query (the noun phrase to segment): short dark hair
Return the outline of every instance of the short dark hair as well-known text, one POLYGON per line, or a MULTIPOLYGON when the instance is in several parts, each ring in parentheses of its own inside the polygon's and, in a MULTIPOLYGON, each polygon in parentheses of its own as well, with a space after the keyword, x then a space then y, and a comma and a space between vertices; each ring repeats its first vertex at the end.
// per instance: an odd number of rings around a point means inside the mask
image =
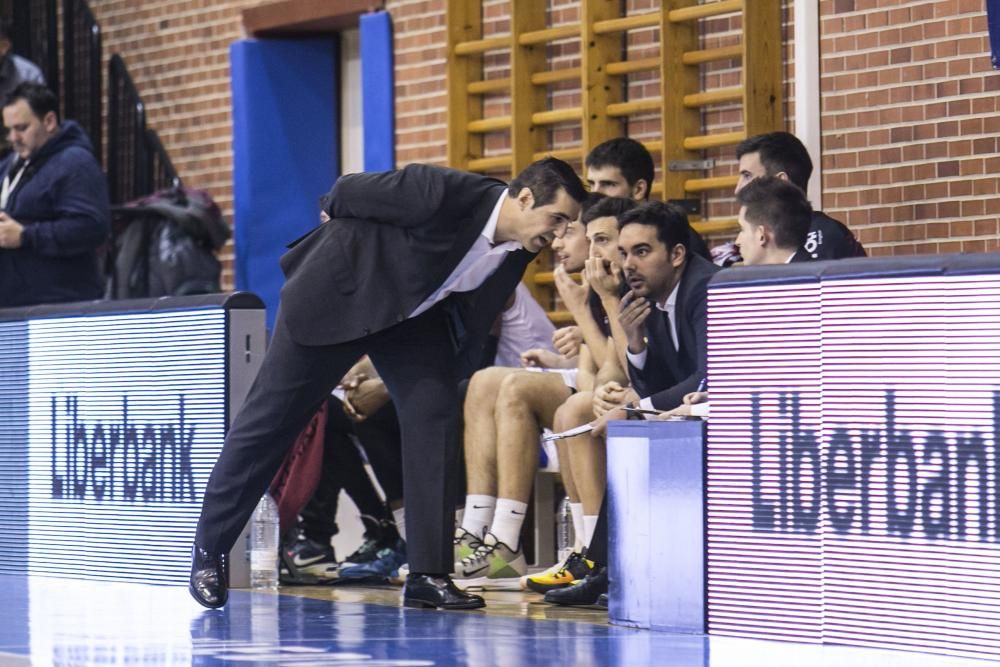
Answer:
POLYGON ((58 100, 55 94, 45 85, 33 82, 22 82, 9 93, 3 102, 3 107, 7 107, 22 99, 26 102, 35 116, 41 119, 50 112, 54 112, 58 119, 58 100))
POLYGON ((606 198, 606 195, 596 192, 588 192, 581 204, 581 222, 583 222, 583 217, 586 216, 588 211, 595 206, 602 200, 606 198))
POLYGON ((767 175, 772 176, 784 171, 792 183, 805 191, 813 170, 813 163, 806 148, 798 138, 787 132, 779 131, 756 135, 745 140, 739 144, 736 151, 737 159, 748 153, 759 153, 759 159, 767 171, 767 175))
POLYGON ((636 201, 628 198, 618 197, 602 197, 597 202, 589 207, 585 206, 582 215, 581 220, 585 226, 597 218, 607 217, 613 217, 619 220, 627 212, 639 205, 636 201))
POLYGON ((755 225, 766 225, 773 231, 775 243, 782 248, 799 248, 805 243, 810 227, 813 210, 804 193, 800 188, 780 178, 770 176, 754 179, 737 193, 737 200, 745 209, 744 215, 747 221, 755 225))
POLYGON ((550 204, 555 200, 559 189, 565 189, 568 195, 578 203, 582 203, 586 197, 587 193, 575 171, 565 162, 557 158, 548 157, 533 163, 526 168, 511 181, 508 188, 508 192, 511 197, 516 197, 521 190, 526 187, 530 190, 534 199, 534 207, 542 206, 550 204))
POLYGON ((14 33, 12 20, 5 18, 0 18, 0 40, 13 41, 13 37, 14 33))
POLYGON ((648 197, 653 184, 655 170, 652 156, 642 143, 630 138, 622 137, 606 141, 593 148, 586 157, 585 166, 597 169, 608 166, 615 167, 619 169, 629 186, 633 186, 640 178, 646 181, 646 197, 648 197))
POLYGON ((681 245, 688 249, 691 230, 689 224, 686 212, 677 205, 654 200, 640 204, 623 214, 619 219, 619 230, 630 224, 639 224, 656 227, 658 240, 670 249, 677 245, 681 245))

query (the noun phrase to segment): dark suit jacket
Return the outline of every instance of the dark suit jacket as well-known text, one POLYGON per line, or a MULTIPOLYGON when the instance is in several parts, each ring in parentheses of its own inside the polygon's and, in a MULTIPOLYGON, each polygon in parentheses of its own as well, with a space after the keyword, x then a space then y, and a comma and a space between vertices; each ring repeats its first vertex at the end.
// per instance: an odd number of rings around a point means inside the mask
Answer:
POLYGON ((675 312, 679 350, 674 353, 665 313, 654 306, 646 322, 647 356, 643 369, 637 369, 630 362, 628 372, 634 389, 641 397, 650 397, 655 408, 662 410, 672 409, 680 405, 685 394, 695 391, 701 379, 707 375, 707 283, 719 267, 697 255, 690 255, 679 284, 675 312))
MULTIPOLYGON (((287 279, 281 293, 282 316, 293 340, 302 345, 325 345, 357 340, 402 322, 431 294, 441 286, 475 242, 506 185, 496 179, 434 166, 415 164, 393 172, 353 174, 338 179, 328 196, 330 221, 293 243, 280 262, 287 279)), ((481 351, 492 322, 535 254, 522 249, 508 254, 501 265, 476 291, 452 294, 445 302, 457 354, 475 357, 481 351)))

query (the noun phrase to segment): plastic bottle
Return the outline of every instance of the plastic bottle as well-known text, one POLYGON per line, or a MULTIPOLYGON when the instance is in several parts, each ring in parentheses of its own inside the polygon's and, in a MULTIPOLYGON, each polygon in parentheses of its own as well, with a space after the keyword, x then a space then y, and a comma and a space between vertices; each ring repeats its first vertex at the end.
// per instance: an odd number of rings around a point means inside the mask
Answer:
POLYGON ((251 588, 258 590, 276 590, 278 586, 279 516, 277 506, 269 493, 265 493, 254 512, 252 519, 250 564, 251 568, 251 588))
POLYGON ((556 536, 557 556, 559 563, 564 562, 571 552, 575 539, 572 513, 570 505, 570 501, 568 497, 564 497, 559 506, 556 518, 556 525, 557 531, 556 536))

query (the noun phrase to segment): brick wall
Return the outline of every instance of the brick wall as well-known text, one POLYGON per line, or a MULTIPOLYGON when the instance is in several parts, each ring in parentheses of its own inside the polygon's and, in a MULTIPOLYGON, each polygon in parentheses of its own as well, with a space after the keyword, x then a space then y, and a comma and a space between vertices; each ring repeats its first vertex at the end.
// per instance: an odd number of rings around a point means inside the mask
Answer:
MULTIPOLYGON (((1000 220, 998 189, 1000 121, 995 108, 1000 75, 990 69, 985 9, 982 0, 820 0, 824 196, 821 206, 850 225, 874 255, 997 250, 1000 220)), ((423 44, 411 46, 406 66, 397 63, 397 104, 413 101, 418 106, 398 115, 399 161, 444 159, 445 128, 440 123, 446 103, 443 78, 435 94, 424 79, 418 95, 408 95, 407 71, 419 68, 412 60, 444 70, 444 20, 429 35, 422 33, 423 44), (424 117, 436 119, 426 135, 421 133, 424 117)), ((444 0, 399 0, 386 3, 393 15, 401 50, 412 20, 443 12, 444 0)), ((794 131, 793 20, 791 0, 784 0, 786 130, 794 131)), ((741 26, 737 20, 717 19, 705 22, 705 48, 736 43, 741 26)), ((738 105, 712 107, 704 115, 706 132, 719 132, 737 128, 743 119, 738 105)), ((484 0, 485 35, 501 34, 510 30, 505 0, 484 0)), ((738 82, 739 64, 723 62, 704 68, 705 88, 729 86, 738 82)), ((630 34, 629 58, 651 56, 650 44, 658 40, 657 30, 650 29, 630 34)), ((659 95, 659 83, 654 76, 636 75, 630 80, 629 99, 659 95)), ((655 115, 630 119, 629 133, 639 138, 656 138, 660 124, 655 115)), ((707 196, 707 211, 714 217, 734 213, 729 191, 714 191, 707 196)), ((573 1, 550 0, 552 25, 572 22, 576 14, 573 1)), ((579 48, 562 43, 549 51, 553 66, 574 66, 579 48)), ((719 163, 713 176, 735 172, 731 146, 707 152, 719 163)), ((551 97, 553 109, 576 104, 575 92, 555 88, 551 97)), ((508 99, 493 97, 487 101, 487 116, 509 114, 508 99)), ((486 76, 502 76, 507 62, 505 55, 488 57, 486 76)), ((562 129, 553 136, 554 146, 572 145, 579 135, 562 129)), ((504 135, 488 136, 488 151, 497 153, 508 148, 504 135)), ((629 12, 647 11, 658 5, 654 0, 629 0, 629 12)))
MULTIPOLYGON (((415 160, 443 161, 445 157, 446 128, 437 122, 446 107, 444 72, 445 56, 443 49, 445 34, 443 0, 390 0, 386 6, 393 14, 397 37, 397 135, 399 162, 415 160), (439 78, 430 81, 423 77, 424 71, 433 71, 439 78), (428 28, 428 16, 439 16, 441 21, 428 28), (409 72, 420 72, 412 83, 405 80, 409 72), (434 119, 429 128, 425 122, 426 117, 434 119), (412 143, 407 141, 410 136, 419 137, 412 143)), ((483 0, 483 37, 510 33, 510 0, 483 0)), ((703 115, 707 132, 721 132, 739 128, 743 120, 739 103, 712 107, 703 115)), ((738 44, 740 27, 739 20, 718 19, 705 22, 705 48, 738 44)), ((580 65, 580 44, 575 38, 557 41, 547 47, 547 68, 552 69, 572 68, 580 65)), ((658 54, 659 31, 654 27, 629 32, 626 47, 629 60, 652 57, 658 54)), ((704 66, 704 84, 708 89, 739 84, 739 61, 725 61, 704 66)), ((660 80, 657 70, 632 74, 628 77, 626 99, 633 100, 659 96, 660 80)), ((642 140, 659 139, 661 122, 658 112, 630 116, 623 125, 629 135, 642 140)), ((549 108, 554 109, 575 107, 580 105, 579 83, 570 81, 548 87, 549 108)), ((575 0, 547 0, 549 26, 572 24, 579 21, 579 2, 575 0)), ((579 145, 581 132, 576 122, 551 126, 548 144, 554 149, 579 145)), ((508 53, 490 52, 484 58, 484 79, 499 78, 507 75, 510 61, 508 53)), ((733 215, 731 191, 712 192, 706 199, 709 213, 714 216, 733 215)), ((484 97, 484 118, 510 114, 510 99, 508 94, 492 94, 484 97)), ((510 142, 507 130, 485 134, 484 154, 491 155, 509 152, 510 142)), ((731 147, 712 150, 709 154, 720 164, 710 176, 736 173, 731 147)), ((627 14, 647 13, 659 7, 658 0, 627 0, 627 14)), ((660 154, 655 154, 658 179, 660 169, 660 154)))
POLYGON ((445 0, 388 0, 384 7, 391 13, 395 38, 396 116, 397 161, 402 165, 413 162, 445 163, 447 138, 446 123, 447 102, 445 80, 446 59, 445 0))
POLYGON ((823 126, 824 206, 833 214, 848 223, 874 255, 895 255, 997 250, 1000 204, 998 193, 1000 118, 996 115, 1000 73, 991 71, 985 9, 982 0, 941 0, 918 2, 891 0, 825 0, 821 3, 823 126))
MULTIPOLYGON (((240 13, 243 8, 257 3, 250 0, 161 0, 139 3, 129 0, 88 0, 101 27, 105 58, 116 52, 122 56, 145 104, 149 126, 158 132, 173 162, 185 184, 207 190, 223 210, 228 220, 232 221, 232 199, 231 105, 228 50, 231 43, 241 38, 242 27, 240 13)), ((232 288, 232 243, 222 251, 224 286, 232 288)))
MULTIPOLYGON (((1000 76, 989 69, 988 38, 983 0, 820 0, 821 30, 824 208, 853 227, 874 255, 996 250, 1000 209, 998 190, 1000 120, 995 109, 1000 76)), ((231 133, 228 46, 241 37, 240 11, 260 0, 158 0, 139 4, 128 0, 90 0, 103 29, 106 54, 121 52, 147 105, 149 124, 159 132, 185 182, 208 190, 231 217, 231 133)), ((385 0, 393 17, 396 45, 397 158, 401 164, 416 161, 444 164, 446 153, 445 0, 385 0)), ((784 0, 787 129, 793 130, 792 42, 794 35, 790 0, 784 0)), ((506 0, 484 0, 485 35, 509 32, 509 14, 506 0)), ((735 20, 706 20, 705 47, 734 43, 741 27, 735 20)), ((725 131, 741 124, 739 105, 715 107, 704 114, 706 131, 725 131)), ((720 63, 703 69, 707 87, 732 85, 738 75, 738 63, 720 63)), ((658 33, 651 29, 631 34, 628 45, 630 59, 653 55, 658 33)), ((659 83, 653 75, 634 75, 630 82, 629 99, 659 95, 659 83)), ((548 48, 553 65, 573 66, 579 61, 579 46, 569 41, 548 48)), ((551 22, 556 25, 576 21, 577 1, 549 0, 551 22)), ((630 119, 629 132, 640 138, 656 138, 659 122, 654 115, 630 119)), ((732 214, 732 200, 725 190, 707 196, 708 212, 714 216, 732 214)), ((552 108, 576 106, 579 95, 569 84, 551 89, 552 108)), ((713 176, 734 172, 731 147, 708 152, 720 162, 713 176)), ((508 56, 491 55, 486 59, 486 76, 505 76, 508 56)), ((509 114, 509 98, 494 95, 487 100, 487 115, 509 114)), ((555 146, 578 142, 578 130, 562 127, 551 134, 555 146)), ((500 133, 486 138, 489 152, 505 151, 508 138, 500 133)), ((658 5, 657 0, 629 0, 629 12, 648 11, 658 5)), ((231 281, 231 249, 225 250, 226 280, 231 281)))

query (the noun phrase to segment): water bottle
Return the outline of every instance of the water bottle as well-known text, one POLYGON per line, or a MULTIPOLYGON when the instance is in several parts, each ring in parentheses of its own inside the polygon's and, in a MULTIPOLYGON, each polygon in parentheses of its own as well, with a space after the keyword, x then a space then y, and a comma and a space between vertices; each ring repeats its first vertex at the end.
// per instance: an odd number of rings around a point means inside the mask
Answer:
POLYGON ((557 554, 558 562, 562 563, 567 559, 572 550, 575 540, 572 512, 569 497, 564 497, 560 504, 557 512, 556 523, 557 532, 556 537, 557 554))
POLYGON ((277 590, 278 582, 279 522, 278 508, 269 493, 265 493, 255 510, 252 517, 250 562, 251 572, 251 588, 259 590, 277 590))

